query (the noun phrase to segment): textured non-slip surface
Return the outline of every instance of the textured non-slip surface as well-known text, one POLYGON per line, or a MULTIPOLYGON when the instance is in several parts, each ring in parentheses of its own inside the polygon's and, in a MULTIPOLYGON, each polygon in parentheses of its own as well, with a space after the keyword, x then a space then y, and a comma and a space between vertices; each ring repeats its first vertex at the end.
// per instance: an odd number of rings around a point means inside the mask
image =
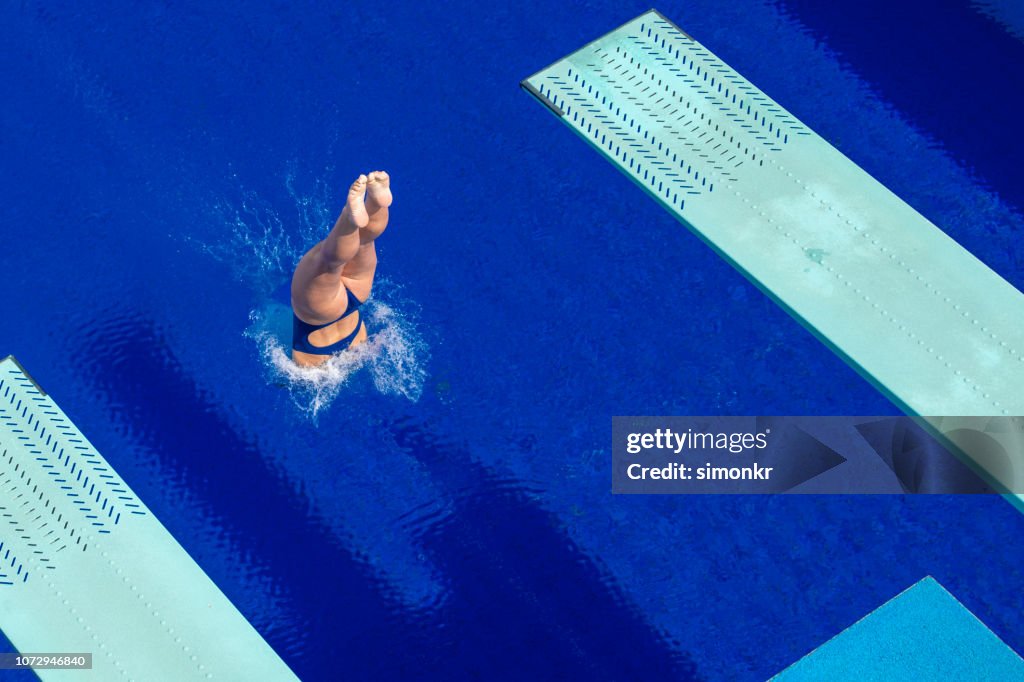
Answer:
MULTIPOLYGON (((905 410, 918 415, 1024 415, 1024 295, 674 24, 653 9, 527 79, 523 85, 576 132, 905 410)), ((1024 481, 1024 463, 998 471, 1007 490, 1019 490, 1024 481)))
POLYGON ((123 680, 291 680, 294 675, 50 398, 9 357, 0 362, 0 628, 21 653, 92 652, 92 670, 71 671, 37 670, 42 679, 123 680))

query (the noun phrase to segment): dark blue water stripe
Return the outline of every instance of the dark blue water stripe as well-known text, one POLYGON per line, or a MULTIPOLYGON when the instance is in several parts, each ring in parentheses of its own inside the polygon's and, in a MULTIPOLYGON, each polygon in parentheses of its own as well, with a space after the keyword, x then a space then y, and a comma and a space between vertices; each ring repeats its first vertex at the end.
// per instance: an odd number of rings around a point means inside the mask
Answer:
MULTIPOLYGON (((390 437, 426 467, 449 497, 454 511, 449 523, 423 527, 422 550, 444 572, 449 592, 441 609, 406 613, 371 568, 350 553, 310 510, 310 502, 281 477, 257 445, 231 427, 176 363, 159 352, 165 345, 152 322, 142 320, 126 345, 86 354, 89 363, 82 366, 88 380, 102 379, 147 427, 140 437, 176 479, 182 480, 211 516, 276 584, 275 592, 288 611, 299 613, 316 626, 304 628, 301 651, 289 650, 281 629, 263 629, 267 639, 303 679, 330 679, 323 650, 344 660, 348 679, 467 679, 466 670, 477 671, 478 679, 699 679, 691 662, 649 625, 607 574, 568 539, 560 521, 522 491, 494 484, 497 475, 473 463, 473 456, 421 420, 407 416, 390 423, 390 437), (245 486, 238 485, 240 471, 245 473, 245 486), (480 494, 465 497, 465 490, 478 490, 480 494)), ((245 613, 250 602, 216 562, 203 567, 245 613)), ((161 518, 187 550, 194 551, 194 540, 179 529, 176 515, 164 512, 161 518)))
POLYGON ((991 20, 960 2, 923 3, 882 0, 838 0, 830 3, 817 0, 783 0, 779 5, 801 21, 858 74, 869 81, 874 89, 921 129, 935 137, 951 153, 1018 209, 1024 209, 1024 185, 1021 180, 1020 164, 1024 151, 1024 88, 1020 88, 1020 74, 1024 72, 1024 45, 991 20))

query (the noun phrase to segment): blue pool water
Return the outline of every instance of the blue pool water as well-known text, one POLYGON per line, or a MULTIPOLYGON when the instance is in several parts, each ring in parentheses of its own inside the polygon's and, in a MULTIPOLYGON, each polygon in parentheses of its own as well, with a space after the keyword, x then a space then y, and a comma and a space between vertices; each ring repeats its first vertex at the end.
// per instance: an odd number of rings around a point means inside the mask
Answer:
MULTIPOLYGON (((925 575, 932 575, 1012 647, 1024 652, 1024 517, 999 498, 611 497, 609 423, 615 414, 896 414, 893 406, 516 87, 520 79, 649 8, 647 4, 616 1, 546 3, 218 3, 188 8, 154 1, 60 6, 28 1, 0 6, 2 205, 0 355, 13 352, 303 680, 352 679, 766 679, 925 575), (273 295, 304 248, 327 228, 353 175, 376 168, 391 172, 396 197, 390 230, 381 239, 374 348, 315 386, 293 381, 274 360, 281 310, 273 295)), ((1024 95, 1006 79, 1024 67, 1021 30, 995 2, 918 3, 694 0, 657 7, 1017 286, 1024 288, 1020 112, 1024 95), (966 76, 955 88, 936 72, 966 76)))

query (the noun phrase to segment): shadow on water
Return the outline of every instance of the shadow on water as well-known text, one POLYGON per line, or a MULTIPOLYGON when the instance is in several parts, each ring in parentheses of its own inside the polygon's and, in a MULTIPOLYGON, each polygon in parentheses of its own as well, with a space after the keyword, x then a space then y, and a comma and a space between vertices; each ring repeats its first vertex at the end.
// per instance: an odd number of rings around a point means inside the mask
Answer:
MULTIPOLYGON (((130 333, 91 334, 87 337, 102 342, 102 348, 86 348, 81 361, 89 379, 126 410, 135 439, 155 454, 166 477, 185 489, 202 508, 203 522, 230 539, 230 557, 203 568, 237 606, 247 603, 247 592, 268 589, 258 581, 247 582, 247 573, 268 576, 283 607, 271 613, 245 612, 246 616, 303 680, 328 679, 340 659, 354 678, 397 678, 410 668, 412 652, 401 650, 380 657, 371 654, 385 643, 409 636, 408 627, 395 618, 394 608, 372 570, 351 553, 279 472, 270 466, 251 439, 236 432, 166 350, 166 344, 151 321, 133 319, 130 333), (248 571, 225 568, 236 562, 249 562, 248 571), (292 622, 283 627, 276 619, 293 614, 292 622)), ((157 500, 146 500, 153 511, 190 553, 224 553, 224 547, 195 546, 199 541, 183 517, 196 513, 162 499, 167 511, 161 513, 157 500)), ((138 493, 140 486, 159 487, 160 482, 128 481, 138 493)))
POLYGON ((446 648, 485 679, 698 679, 693 664, 644 621, 641 613, 621 594, 612 577, 602 571, 561 530, 556 516, 540 508, 523 485, 501 479, 472 461, 470 454, 411 416, 394 422, 389 426, 397 444, 426 466, 436 480, 444 480, 448 491, 462 490, 446 501, 449 519, 436 519, 421 528, 420 537, 424 550, 458 588, 442 608, 443 623, 462 626, 449 636, 446 648))
MULTIPOLYGON (((443 572, 450 593, 434 610, 405 611, 373 569, 352 553, 319 516, 315 503, 294 490, 282 473, 269 466, 251 437, 234 431, 210 397, 203 394, 171 354, 152 320, 120 320, 90 335, 81 362, 88 380, 111 401, 115 419, 129 419, 134 438, 158 457, 162 477, 178 482, 203 511, 201 524, 230 540, 230 557, 203 567, 302 679, 468 679, 695 679, 694 666, 646 622, 606 575, 559 530, 556 516, 541 509, 522 486, 508 485, 413 416, 386 424, 396 444, 424 465, 449 499, 437 501, 447 512, 415 528, 422 550, 443 572), (261 602, 269 579, 278 604, 267 613, 244 605, 261 602), (245 577, 254 573, 264 576, 263 582, 245 577), (241 561, 249 570, 230 569, 241 561)), ((197 513, 165 498, 149 504, 184 546, 198 556, 225 553, 225 548, 206 545, 185 519, 197 513)), ((133 487, 155 489, 164 482, 137 481, 133 487)))
POLYGON ((1024 152, 1024 138, 1016 134, 994 134, 994 131, 1017 131, 1024 95, 1019 87, 1011 87, 1004 71, 995 65, 1020 64, 1024 58, 1024 45, 966 2, 927 3, 893 2, 886 0, 845 0, 827 3, 816 0, 775 0, 814 31, 816 37, 835 50, 891 102, 939 140, 959 159, 967 162, 1018 210, 1024 209, 1024 191, 1019 180, 1019 158, 1024 152), (955 92, 955 105, 950 105, 951 92, 955 92))

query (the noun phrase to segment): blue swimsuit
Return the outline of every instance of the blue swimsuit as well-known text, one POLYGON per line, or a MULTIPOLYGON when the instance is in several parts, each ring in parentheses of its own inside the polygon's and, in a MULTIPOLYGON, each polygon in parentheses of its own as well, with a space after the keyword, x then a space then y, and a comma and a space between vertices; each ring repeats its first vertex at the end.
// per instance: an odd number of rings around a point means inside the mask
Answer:
POLYGON ((338 319, 319 325, 312 325, 301 320, 293 313, 293 348, 302 352, 317 355, 330 355, 348 348, 363 326, 363 320, 361 314, 355 329, 348 335, 342 339, 328 346, 322 347, 315 346, 310 343, 308 338, 311 333, 329 326, 357 311, 363 302, 359 301, 350 290, 346 289, 348 302, 346 310, 338 319))

